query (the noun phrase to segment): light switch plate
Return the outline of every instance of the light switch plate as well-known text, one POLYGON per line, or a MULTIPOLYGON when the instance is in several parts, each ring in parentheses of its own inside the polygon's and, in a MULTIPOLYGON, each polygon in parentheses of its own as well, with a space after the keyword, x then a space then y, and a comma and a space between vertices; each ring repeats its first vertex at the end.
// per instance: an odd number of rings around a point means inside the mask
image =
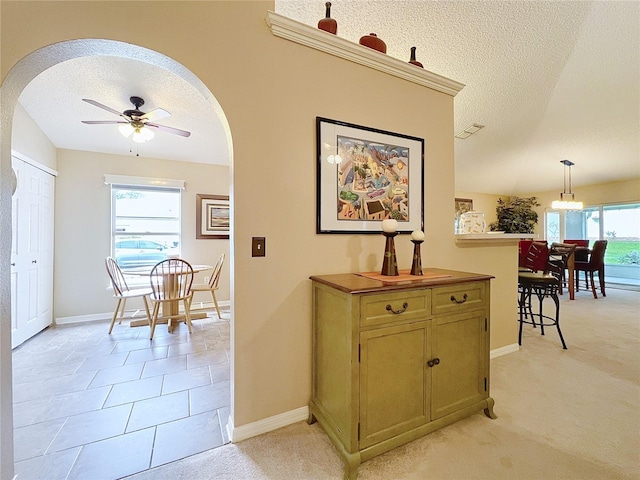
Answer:
POLYGON ((262 257, 266 256, 266 237, 252 237, 252 257, 262 257))

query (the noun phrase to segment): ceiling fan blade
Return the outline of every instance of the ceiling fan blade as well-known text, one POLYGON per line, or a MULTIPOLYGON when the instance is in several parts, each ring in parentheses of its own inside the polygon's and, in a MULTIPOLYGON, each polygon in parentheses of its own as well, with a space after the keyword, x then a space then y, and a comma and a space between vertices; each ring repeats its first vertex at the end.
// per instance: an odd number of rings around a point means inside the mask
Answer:
POLYGON ((113 120, 115 121, 81 121, 81 123, 88 124, 126 124, 130 122, 126 121, 119 121, 113 120))
POLYGON ((145 120, 150 121, 156 121, 170 116, 171 113, 161 108, 157 108, 150 111, 140 117, 140 120, 145 121, 145 120))
POLYGON ((174 134, 179 135, 184 137, 188 137, 192 134, 190 132, 171 127, 166 126, 153 123, 146 123, 145 125, 149 127, 155 128, 165 132, 174 134))
POLYGON ((98 107, 122 117, 127 118, 123 113, 104 105, 96 101, 89 99, 82 99, 82 100, 95 106, 98 107))

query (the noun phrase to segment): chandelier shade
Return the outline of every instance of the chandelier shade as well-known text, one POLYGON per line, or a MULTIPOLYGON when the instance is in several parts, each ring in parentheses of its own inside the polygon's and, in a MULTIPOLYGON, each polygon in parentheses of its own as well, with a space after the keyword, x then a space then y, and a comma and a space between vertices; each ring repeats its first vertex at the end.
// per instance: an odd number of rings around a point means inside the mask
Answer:
POLYGON ((564 166, 564 170, 563 191, 560 195, 560 199, 552 202, 552 209, 569 210, 583 210, 583 202, 575 201, 575 195, 571 190, 571 167, 575 164, 568 160, 562 160, 561 162, 564 166))

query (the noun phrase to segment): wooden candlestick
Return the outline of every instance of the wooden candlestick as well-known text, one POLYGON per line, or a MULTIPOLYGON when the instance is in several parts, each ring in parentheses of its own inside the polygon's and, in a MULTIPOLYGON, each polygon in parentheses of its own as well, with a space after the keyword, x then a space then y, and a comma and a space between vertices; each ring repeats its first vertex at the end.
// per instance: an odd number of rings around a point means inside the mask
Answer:
POLYGON ((415 240, 413 239, 411 240, 414 245, 413 260, 410 275, 421 276, 423 275, 421 264, 421 253, 420 244, 423 243, 423 240, 415 240))
POLYGON ((399 276, 398 270, 394 242, 394 237, 399 233, 395 232, 382 232, 386 238, 386 242, 383 263, 381 274, 387 276, 399 276))

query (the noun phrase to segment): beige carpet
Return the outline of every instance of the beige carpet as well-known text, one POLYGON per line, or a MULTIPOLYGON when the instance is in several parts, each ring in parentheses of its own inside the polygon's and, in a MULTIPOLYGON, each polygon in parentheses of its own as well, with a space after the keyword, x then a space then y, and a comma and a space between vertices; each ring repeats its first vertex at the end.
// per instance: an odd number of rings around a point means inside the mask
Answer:
MULTIPOLYGON (((492 360, 491 392, 496 401, 495 409, 498 419, 494 420, 478 414, 366 462, 359 469, 359 480, 404 479, 408 480, 527 479, 537 480, 594 479, 640 479, 640 292, 610 289, 607 297, 594 300, 589 292, 578 292, 576 301, 563 300, 561 306, 562 327, 568 350, 563 350, 555 330, 547 328, 545 337, 527 326, 520 352, 492 360)), ((302 422, 235 444, 231 444, 129 477, 136 480, 181 479, 200 480, 207 479, 340 480, 343 474, 341 459, 320 427, 302 422)))

